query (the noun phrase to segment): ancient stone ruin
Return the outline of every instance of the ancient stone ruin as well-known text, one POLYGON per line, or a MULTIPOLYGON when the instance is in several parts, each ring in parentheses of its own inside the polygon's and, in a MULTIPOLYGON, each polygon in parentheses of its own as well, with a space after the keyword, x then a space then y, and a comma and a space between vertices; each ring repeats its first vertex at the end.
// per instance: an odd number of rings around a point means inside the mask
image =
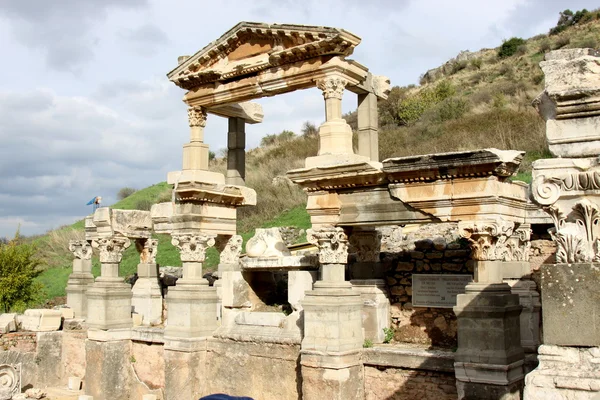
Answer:
POLYGON ((67 387, 81 399, 147 399, 192 400, 215 392, 264 399, 591 399, 600 395, 600 276, 599 261, 600 139, 600 57, 589 50, 551 51, 541 65, 546 77, 546 88, 534 104, 546 121, 548 146, 557 158, 535 162, 533 185, 511 180, 524 155, 521 151, 488 149, 378 160, 377 99, 386 99, 390 81, 349 58, 361 38, 342 29, 297 25, 276 25, 242 22, 191 56, 182 56, 167 78, 185 91, 191 140, 183 146, 183 168, 167 175, 174 190, 173 201, 154 205, 150 211, 128 211, 100 208, 85 220, 86 240, 72 242, 73 270, 67 285, 67 310, 30 310, 23 316, 4 314, 2 320, 4 352, 0 352, 1 394, 17 387, 67 387), (253 99, 314 87, 323 91, 326 121, 319 127, 319 153, 306 159, 304 168, 289 171, 287 177, 305 190, 312 227, 306 234, 313 249, 298 250, 287 244, 278 228, 259 230, 244 248, 236 229, 236 209, 256 204, 256 192, 245 185, 245 124, 261 123, 264 114, 253 99), (229 118, 227 174, 209 172, 204 132, 209 114, 229 118), (154 233, 169 233, 182 258, 182 276, 166 291, 160 287, 154 233), (358 152, 353 149, 351 128, 342 117, 341 101, 345 89, 358 95, 358 152), (133 245, 139 253, 138 278, 133 288, 118 275, 123 251, 133 245), (202 272, 207 250, 212 246, 220 252, 217 281, 211 286, 202 272), (99 254, 102 274, 95 280, 91 273, 91 253, 99 254), (290 307, 281 313, 269 309, 273 296, 290 307), (542 240, 549 227, 553 243, 542 240))

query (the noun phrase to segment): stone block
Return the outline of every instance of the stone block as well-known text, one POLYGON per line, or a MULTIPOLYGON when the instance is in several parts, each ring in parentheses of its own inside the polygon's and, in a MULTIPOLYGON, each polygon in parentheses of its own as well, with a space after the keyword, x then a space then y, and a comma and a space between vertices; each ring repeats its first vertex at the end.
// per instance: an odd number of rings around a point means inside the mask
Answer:
POLYGON ((252 290, 243 275, 241 271, 222 271, 222 303, 223 307, 236 308, 242 308, 251 307, 252 303, 250 298, 252 290))
POLYGON ((58 309, 61 313, 62 318, 67 319, 72 319, 75 317, 73 309, 66 307, 61 307, 58 309))
POLYGON ((88 304, 87 323, 90 328, 105 329, 130 328, 132 326, 131 309, 131 305, 132 293, 130 285, 122 282, 120 278, 115 278, 111 281, 100 280, 104 278, 98 278, 92 287, 87 291, 88 304))
POLYGON ((69 377, 68 380, 68 389, 74 391, 79 391, 81 388, 81 384, 82 382, 80 377, 69 377))
POLYGON ((0 315, 0 333, 4 334, 5 333, 13 332, 17 330, 16 319, 17 314, 15 313, 4 313, 0 315))
POLYGON ((64 385, 62 360, 63 342, 63 332, 39 332, 37 336, 36 359, 38 364, 37 378, 36 385, 42 387, 46 387, 64 385))
POLYGON ((97 399, 127 400, 131 399, 130 392, 132 386, 131 351, 131 342, 127 340, 106 342, 99 342, 92 340, 86 340, 86 373, 85 392, 97 399))
POLYGON ((600 285, 600 264, 543 264, 541 268, 541 287, 544 341, 545 344, 572 346, 600 346, 600 319, 591 317, 600 315, 600 293, 597 289, 600 285))
POLYGON ((294 310, 302 310, 301 302, 304 298, 306 292, 313 289, 313 284, 317 279, 318 271, 288 271, 288 301, 294 310))
POLYGON ((18 320, 21 325, 21 329, 27 331, 42 332, 55 331, 60 329, 62 318, 61 312, 57 310, 41 309, 30 309, 25 311, 24 316, 17 316, 18 320))
POLYGON ((390 302, 387 296, 387 290, 383 280, 375 279, 370 280, 351 280, 353 289, 359 292, 363 301, 362 316, 362 326, 364 338, 373 341, 373 343, 383 343, 385 336, 383 329, 389 327, 390 302))

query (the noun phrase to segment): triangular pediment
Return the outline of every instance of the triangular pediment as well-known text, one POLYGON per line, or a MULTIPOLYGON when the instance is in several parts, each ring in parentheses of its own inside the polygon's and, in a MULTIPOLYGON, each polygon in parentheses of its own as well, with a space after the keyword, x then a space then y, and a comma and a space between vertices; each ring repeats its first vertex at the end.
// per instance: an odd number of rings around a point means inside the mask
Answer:
POLYGON ((179 66, 167 74, 168 78, 180 87, 188 89, 210 82, 230 80, 276 66, 287 64, 325 55, 349 56, 360 42, 360 38, 353 34, 342 29, 328 27, 285 24, 270 24, 251 22, 240 22, 219 38, 190 57, 181 57, 179 66))

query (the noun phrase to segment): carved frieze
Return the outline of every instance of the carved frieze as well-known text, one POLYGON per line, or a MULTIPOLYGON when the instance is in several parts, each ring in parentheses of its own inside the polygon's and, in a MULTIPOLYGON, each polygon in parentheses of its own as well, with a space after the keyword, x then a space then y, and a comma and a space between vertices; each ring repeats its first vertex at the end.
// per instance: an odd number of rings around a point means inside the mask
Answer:
POLYGON ((335 98, 341 100, 342 98, 344 89, 348 82, 345 79, 337 77, 327 77, 323 79, 317 80, 317 87, 323 91, 323 95, 325 99, 335 98))
POLYGON ((190 127, 205 127, 207 118, 207 109, 204 107, 188 107, 188 121, 190 127))
POLYGON ((243 241, 241 236, 237 235, 227 236, 220 235, 216 237, 215 246, 220 253, 220 264, 234 264, 238 263, 240 254, 241 254, 243 241))
POLYGON ((350 236, 350 253, 355 253, 358 262, 378 262, 379 260, 381 246, 382 236, 381 232, 377 230, 371 231, 354 231, 350 236))
POLYGON ((123 252, 126 249, 130 246, 131 242, 128 238, 124 237, 120 237, 116 237, 108 238, 102 238, 96 239, 92 241, 92 246, 98 249, 99 253, 99 258, 101 263, 118 263, 121 261, 123 252))
POLYGON ((73 254, 75 258, 85 260, 90 260, 92 255, 92 247, 89 241, 85 240, 70 240, 69 243, 69 249, 73 254))
POLYGON ((140 255, 140 263, 145 263, 152 264, 156 263, 156 256, 157 252, 158 240, 154 239, 138 239, 135 243, 136 249, 140 255))
POLYGON ((507 240, 513 234, 514 224, 515 223, 501 219, 493 220, 465 221, 459 222, 458 226, 460 235, 469 241, 472 252, 472 256, 474 260, 483 261, 505 260, 507 251, 507 240))
POLYGON ((181 234, 177 235, 173 235, 171 243, 180 250, 180 257, 182 262, 202 262, 205 260, 206 250, 215 245, 215 236, 206 234, 181 234))
POLYGON ((307 230, 307 240, 319 248, 319 262, 322 264, 343 264, 347 263, 348 253, 348 238, 342 227, 324 226, 317 230, 311 229, 307 230))

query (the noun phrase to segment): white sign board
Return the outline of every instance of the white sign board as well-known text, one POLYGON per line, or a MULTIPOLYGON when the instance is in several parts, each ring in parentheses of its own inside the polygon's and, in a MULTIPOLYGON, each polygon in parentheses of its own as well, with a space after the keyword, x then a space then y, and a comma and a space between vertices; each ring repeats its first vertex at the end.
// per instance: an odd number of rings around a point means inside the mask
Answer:
POLYGON ((414 307, 420 307, 453 308, 456 304, 456 295, 465 293, 465 286, 472 281, 472 275, 440 274, 412 274, 412 303, 414 307))

